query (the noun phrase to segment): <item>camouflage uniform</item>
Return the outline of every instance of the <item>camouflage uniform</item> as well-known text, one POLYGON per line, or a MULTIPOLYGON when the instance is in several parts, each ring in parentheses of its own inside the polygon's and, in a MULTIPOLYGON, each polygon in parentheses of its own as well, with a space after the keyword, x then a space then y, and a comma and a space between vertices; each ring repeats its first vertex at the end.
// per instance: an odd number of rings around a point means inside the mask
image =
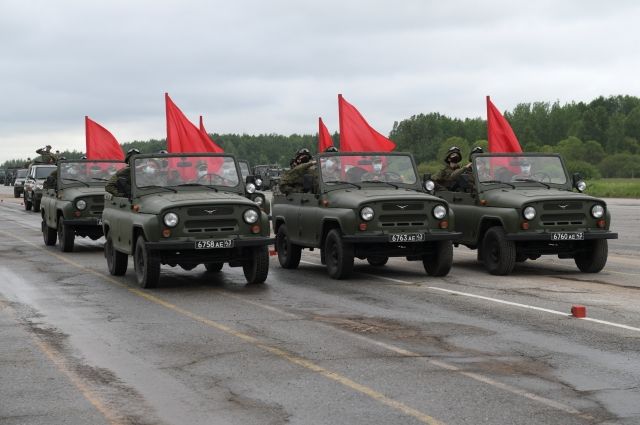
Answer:
POLYGON ((42 156, 41 157, 41 162, 51 164, 55 164, 57 161, 57 157, 54 153, 50 152, 50 149, 42 148, 39 149, 35 152, 42 156))
POLYGON ((117 171, 108 181, 105 187, 105 191, 111 194, 115 197, 130 197, 131 193, 131 169, 127 166, 117 171))
POLYGON ((453 168, 448 165, 443 169, 436 174, 433 179, 435 183, 450 190, 453 190, 453 188, 456 183, 457 178, 463 173, 465 169, 456 164, 456 168, 453 168))
POLYGON ((295 192, 303 192, 303 183, 304 175, 309 174, 313 175, 314 184, 313 185, 314 189, 318 187, 317 176, 317 169, 315 161, 309 161, 309 162, 301 164, 286 172, 282 177, 280 181, 280 191, 284 193, 295 192))
POLYGON ((58 169, 55 169, 47 178, 44 182, 43 185, 43 189, 57 189, 57 183, 58 169))

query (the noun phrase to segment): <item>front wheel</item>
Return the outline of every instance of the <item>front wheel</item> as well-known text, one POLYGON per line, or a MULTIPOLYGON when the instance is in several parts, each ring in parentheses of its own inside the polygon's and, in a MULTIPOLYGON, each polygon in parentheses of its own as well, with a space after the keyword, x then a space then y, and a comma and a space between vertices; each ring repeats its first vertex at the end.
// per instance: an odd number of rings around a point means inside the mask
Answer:
POLYGON ((156 287, 158 283, 160 274, 160 261, 152 256, 146 246, 146 242, 143 236, 139 235, 136 244, 134 258, 134 263, 137 282, 140 287, 146 289, 156 287))
POLYGON ((20 193, 19 191, 14 189, 14 198, 18 198, 20 197, 20 193))
POLYGON ((105 256, 107 261, 108 269, 111 275, 120 276, 125 274, 128 266, 128 255, 120 252, 115 249, 113 245, 113 241, 109 235, 104 246, 105 256))
POLYGON ((423 265, 425 270, 428 275, 437 277, 446 276, 449 272, 452 266, 453 258, 453 245, 451 241, 439 241, 435 243, 435 253, 431 256, 427 255, 423 256, 423 265))
POLYGON ((328 273, 331 278, 336 279, 345 279, 351 274, 354 262, 354 251, 352 245, 343 241, 342 240, 340 232, 336 229, 332 229, 328 234, 326 238, 324 247, 325 251, 325 259, 328 273))
POLYGON ((267 279, 269 268, 269 255, 267 246, 263 246, 259 247, 256 247, 252 249, 248 259, 243 266, 243 271, 248 284, 262 284, 267 279))
POLYGON ((75 234, 74 230, 72 226, 64 225, 62 216, 60 216, 58 222, 57 228, 59 244, 59 247, 62 252, 69 252, 73 251, 74 245, 75 234))
POLYGON ((48 226, 45 219, 44 220, 44 216, 41 223, 41 228, 43 236, 43 239, 46 246, 52 246, 56 244, 57 238, 57 234, 56 229, 54 229, 48 226))
POLYGON ((506 239, 504 229, 499 226, 495 226, 488 229, 482 242, 483 246, 482 252, 483 256, 483 261, 487 270, 494 275, 507 275, 513 270, 516 260, 516 249, 515 242, 506 239))
POLYGON ((24 198, 24 205, 25 211, 29 211, 31 209, 32 205, 31 201, 29 200, 26 192, 25 191, 24 198))
POLYGON ((276 248, 280 265, 286 269, 294 269, 298 267, 301 259, 301 247, 292 243, 286 225, 282 224, 278 229, 276 237, 276 248))
POLYGON ((32 205, 32 209, 34 212, 38 212, 40 211, 40 207, 41 201, 37 200, 34 200, 32 205))
POLYGON ((585 273, 596 273, 601 271, 606 264, 608 256, 608 243, 606 239, 587 241, 587 251, 576 255, 574 258, 575 263, 580 270, 585 273))

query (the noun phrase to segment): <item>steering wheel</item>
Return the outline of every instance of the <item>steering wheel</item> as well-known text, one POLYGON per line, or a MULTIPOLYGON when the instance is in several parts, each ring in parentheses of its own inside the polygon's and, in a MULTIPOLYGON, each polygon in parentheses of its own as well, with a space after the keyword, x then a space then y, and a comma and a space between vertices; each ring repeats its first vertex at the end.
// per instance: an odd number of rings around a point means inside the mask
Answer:
POLYGON ((401 175, 395 172, 386 172, 384 173, 385 179, 385 181, 392 182, 397 182, 402 183, 403 181, 401 175))
POLYGON ((206 181, 206 179, 208 179, 208 183, 209 185, 216 184, 223 184, 227 180, 226 179, 218 174, 214 173, 208 173, 198 177, 198 178, 195 183, 202 183, 206 181), (215 181, 216 183, 213 182, 215 181))
POLYGON ((544 172, 535 172, 537 173, 533 173, 531 177, 538 181, 543 182, 544 182, 546 178, 547 182, 551 183, 551 179, 550 175, 544 172))

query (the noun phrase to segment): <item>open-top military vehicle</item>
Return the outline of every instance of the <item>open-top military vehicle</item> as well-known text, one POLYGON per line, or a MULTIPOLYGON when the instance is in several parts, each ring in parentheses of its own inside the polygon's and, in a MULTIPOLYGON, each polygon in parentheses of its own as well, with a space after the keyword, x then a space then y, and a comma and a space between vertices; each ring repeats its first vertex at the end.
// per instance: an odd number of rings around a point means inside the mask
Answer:
POLYGON ((617 234, 609 231, 611 218, 604 201, 572 190, 584 191, 586 184, 577 173, 570 177, 561 158, 558 154, 520 153, 516 154, 475 154, 469 173, 463 174, 446 190, 437 190, 436 194, 449 202, 456 216, 455 229, 463 234, 461 244, 473 249, 478 249, 478 258, 490 273, 497 275, 509 274, 516 263, 538 258, 542 255, 556 255, 560 258, 573 258, 580 271, 592 273, 599 272, 606 264, 608 252, 607 239, 617 239, 617 234))
POLYGON ((460 236, 451 230, 454 218, 446 202, 424 192, 412 155, 405 153, 322 153, 315 158, 316 163, 302 179, 301 186, 291 189, 282 182, 280 189, 283 193, 273 193, 273 224, 279 261, 283 268, 295 268, 299 265, 302 248, 321 248, 321 263, 326 264, 329 275, 336 280, 348 277, 352 270, 355 257, 366 260, 373 266, 384 266, 390 257, 405 257, 409 260, 422 261, 426 272, 433 276, 444 276, 449 272, 452 262, 452 241, 460 236))
POLYGON ((155 154, 133 155, 130 160, 130 180, 123 178, 117 183, 125 192, 130 191, 130 197, 106 196, 103 223, 105 239, 105 254, 110 274, 122 275, 126 272, 128 255, 133 255, 137 282, 144 288, 154 287, 158 284, 161 263, 190 270, 201 264, 210 272, 219 272, 226 262, 232 267, 242 266, 248 283, 263 283, 267 277, 269 264, 268 245, 274 242, 270 235, 268 217, 253 200, 255 184, 242 181, 236 159, 230 154, 198 154, 155 154))
POLYGON ((14 196, 15 198, 19 198, 22 194, 24 191, 24 187, 25 181, 27 174, 28 169, 18 169, 16 172, 16 177, 14 183, 14 196))
POLYGON ((282 173, 282 169, 279 165, 275 164, 268 165, 258 165, 254 166, 253 170, 253 174, 258 182, 261 189, 266 190, 271 189, 279 183, 282 173))
POLYGON ((40 205, 43 193, 43 186, 44 182, 54 170, 56 170, 56 165, 48 164, 32 163, 28 169, 24 185, 24 206, 25 210, 32 210, 35 212, 40 212, 40 205))
POLYGON ((41 203, 42 229, 44 243, 49 246, 54 246, 58 241, 60 250, 64 252, 72 252, 76 236, 85 237, 96 240, 103 236, 102 225, 102 213, 104 205, 105 185, 108 180, 115 172, 126 165, 120 161, 88 160, 62 160, 57 163, 57 178, 52 182, 53 176, 48 177, 55 188, 44 189, 41 203))

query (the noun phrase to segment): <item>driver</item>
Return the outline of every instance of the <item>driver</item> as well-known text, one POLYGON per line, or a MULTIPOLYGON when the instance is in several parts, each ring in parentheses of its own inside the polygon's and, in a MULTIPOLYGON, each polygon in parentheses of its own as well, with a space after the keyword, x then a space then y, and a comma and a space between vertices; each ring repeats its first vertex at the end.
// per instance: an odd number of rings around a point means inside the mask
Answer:
POLYGON ((122 168, 112 175, 105 186, 105 190, 113 196, 120 197, 131 197, 131 172, 129 164, 129 161, 132 155, 141 153, 138 149, 133 148, 128 151, 125 157, 124 162, 128 165, 122 168))
POLYGON ((371 181, 394 182, 402 182, 395 173, 388 172, 384 171, 385 167, 383 161, 381 157, 374 157, 372 160, 372 171, 366 173, 361 177, 360 181, 371 181))
POLYGON ((161 175, 160 164, 154 159, 150 158, 145 160, 142 164, 136 166, 136 186, 140 187, 147 186, 153 186, 162 185, 161 179, 161 175))
POLYGON ((321 163, 322 167, 322 175, 324 181, 337 181, 341 180, 341 166, 339 157, 328 157, 323 159, 321 163))
POLYGON ((523 158, 520 162, 520 172, 512 177, 512 181, 528 180, 532 179, 531 167, 531 163, 525 158, 523 158))

